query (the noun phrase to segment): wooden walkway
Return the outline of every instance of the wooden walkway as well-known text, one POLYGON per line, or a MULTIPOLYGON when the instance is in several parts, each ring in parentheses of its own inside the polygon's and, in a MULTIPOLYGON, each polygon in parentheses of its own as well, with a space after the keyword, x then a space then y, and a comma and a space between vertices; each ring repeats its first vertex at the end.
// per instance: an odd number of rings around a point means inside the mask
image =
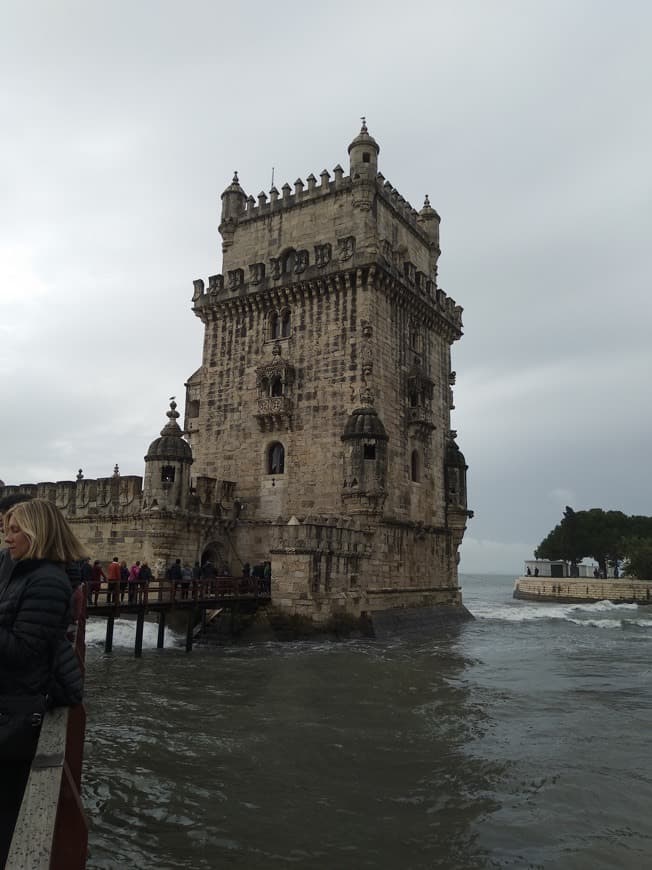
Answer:
POLYGON ((163 648, 167 616, 172 612, 186 613, 186 651, 191 652, 197 626, 206 624, 209 613, 225 610, 251 612, 271 601, 269 582, 249 577, 219 577, 211 580, 179 581, 158 579, 148 584, 121 584, 117 582, 103 585, 99 591, 91 593, 88 604, 87 619, 99 616, 106 618, 105 652, 111 652, 113 645, 114 619, 135 615, 136 627, 134 652, 137 657, 142 656, 143 634, 146 613, 157 613, 158 630, 157 648, 163 648))

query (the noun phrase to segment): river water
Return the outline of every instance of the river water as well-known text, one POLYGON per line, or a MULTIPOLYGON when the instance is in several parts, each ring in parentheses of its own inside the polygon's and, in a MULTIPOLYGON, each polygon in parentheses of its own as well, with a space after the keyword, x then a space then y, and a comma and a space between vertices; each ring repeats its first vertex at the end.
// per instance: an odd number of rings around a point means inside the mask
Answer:
POLYGON ((90 870, 121 868, 214 868, 330 870, 404 870, 493 868, 636 869, 652 867, 652 786, 650 732, 652 705, 652 607, 539 604, 512 600, 513 577, 463 576, 464 601, 476 620, 433 638, 200 648, 187 655, 180 636, 166 650, 156 650, 156 626, 147 626, 142 660, 133 659, 134 623, 116 623, 113 654, 102 653, 103 623, 89 621, 87 664, 87 737, 84 797, 90 824, 90 870))

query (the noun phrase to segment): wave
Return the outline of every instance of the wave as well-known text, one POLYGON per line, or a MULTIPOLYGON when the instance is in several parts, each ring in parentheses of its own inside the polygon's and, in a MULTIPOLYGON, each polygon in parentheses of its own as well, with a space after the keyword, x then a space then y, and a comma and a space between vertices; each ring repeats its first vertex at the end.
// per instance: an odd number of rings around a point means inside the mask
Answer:
POLYGON ((529 603, 514 600, 506 603, 486 602, 474 602, 467 605, 477 620, 491 620, 511 622, 522 622, 548 620, 566 621, 577 625, 598 628, 621 628, 629 626, 652 629, 652 608, 629 604, 618 604, 608 601, 581 604, 529 603))
MULTIPOLYGON (((136 620, 116 619, 114 623, 113 642, 113 648, 129 648, 133 650, 135 644, 136 620)), ((86 621, 86 641, 88 646, 95 646, 104 645, 106 636, 106 618, 93 618, 86 621)), ((158 627, 156 623, 145 621, 143 629, 143 649, 157 648, 158 627)), ((185 637, 173 631, 166 627, 165 636, 165 647, 185 645, 185 637)))

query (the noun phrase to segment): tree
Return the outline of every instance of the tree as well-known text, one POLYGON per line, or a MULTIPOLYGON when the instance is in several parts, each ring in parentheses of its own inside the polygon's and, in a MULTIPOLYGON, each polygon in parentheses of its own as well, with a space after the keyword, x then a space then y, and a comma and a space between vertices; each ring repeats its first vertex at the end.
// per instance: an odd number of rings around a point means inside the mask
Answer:
POLYGON ((644 520, 648 520, 652 531, 652 518, 629 517, 619 511, 605 511, 598 508, 575 512, 570 506, 566 506, 562 520, 548 535, 535 550, 535 558, 560 559, 576 564, 585 557, 592 557, 606 576, 608 563, 622 560, 625 555, 625 541, 632 533, 633 528, 648 528, 644 520))
POLYGON ((629 538, 625 543, 627 555, 624 566, 624 572, 640 580, 652 580, 652 537, 644 538, 629 538))

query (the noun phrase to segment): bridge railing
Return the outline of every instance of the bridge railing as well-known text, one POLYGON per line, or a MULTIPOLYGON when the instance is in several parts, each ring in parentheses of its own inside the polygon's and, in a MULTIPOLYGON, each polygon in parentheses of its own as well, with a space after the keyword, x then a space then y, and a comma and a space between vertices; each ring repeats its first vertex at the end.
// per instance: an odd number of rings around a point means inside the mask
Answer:
MULTIPOLYGON (((6 864, 7 870, 85 870, 87 856, 88 828, 81 801, 81 782, 86 713, 82 703, 73 707, 62 707, 47 712, 45 716, 6 864)), ((71 638, 83 673, 85 657, 85 594, 82 586, 76 624, 71 638)))
POLYGON ((113 605, 117 607, 127 604, 146 605, 153 603, 181 603, 193 601, 205 601, 213 598, 240 597, 264 598, 270 595, 270 579, 247 577, 217 576, 219 577, 184 581, 159 578, 146 583, 121 583, 117 581, 111 581, 92 594, 92 599, 88 602, 91 609, 96 605, 107 606, 113 605))

